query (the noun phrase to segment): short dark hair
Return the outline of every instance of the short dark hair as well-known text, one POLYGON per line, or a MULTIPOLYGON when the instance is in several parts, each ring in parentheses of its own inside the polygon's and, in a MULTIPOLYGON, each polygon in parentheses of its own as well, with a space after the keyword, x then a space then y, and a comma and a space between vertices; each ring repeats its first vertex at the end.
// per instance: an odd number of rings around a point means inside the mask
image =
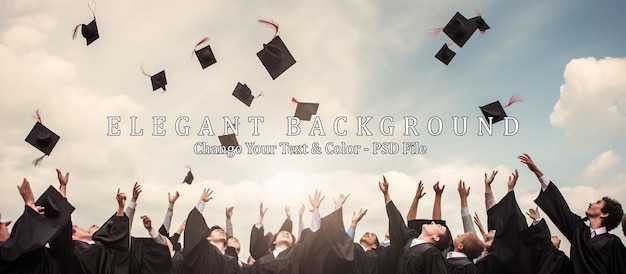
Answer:
POLYGON ((439 235, 439 240, 438 242, 434 244, 437 249, 443 252, 444 251, 450 248, 452 244, 452 239, 451 235, 447 226, 445 226, 446 230, 447 231, 439 235))
MULTIPOLYGON (((272 235, 272 241, 270 244, 270 250, 274 251, 276 246, 275 242, 279 233, 283 231, 279 231, 278 233, 272 235)), ((296 244, 296 238, 294 234, 286 230, 282 230, 288 232, 291 236, 292 240, 292 245, 296 244)), ((270 233, 272 232, 267 232, 270 233)))
POLYGON ((622 219, 622 227, 625 237, 626 235, 626 215, 624 215, 622 219))
POLYGON ((622 206, 617 200, 604 196, 602 199, 605 203, 601 210, 604 213, 608 213, 608 217, 603 219, 603 224, 607 229, 609 231, 617 227, 620 223, 624 214, 622 206))
POLYGON ((467 232, 463 238, 464 239, 460 242, 463 244, 463 249, 462 253, 464 253, 471 260, 472 260, 479 257, 482 253, 485 247, 484 246, 481 240, 477 237, 475 233, 471 232, 467 232))

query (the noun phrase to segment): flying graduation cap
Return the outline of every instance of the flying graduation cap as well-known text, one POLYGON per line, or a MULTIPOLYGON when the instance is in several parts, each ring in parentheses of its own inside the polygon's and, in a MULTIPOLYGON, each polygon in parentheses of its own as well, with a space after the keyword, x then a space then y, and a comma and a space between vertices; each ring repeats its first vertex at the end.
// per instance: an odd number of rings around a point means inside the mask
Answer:
POLYGON ((289 68, 296 63, 296 61, 287 48, 283 41, 278 35, 279 24, 265 20, 257 20, 261 23, 273 28, 275 31, 274 35, 271 41, 266 44, 263 44, 263 49, 256 53, 258 57, 272 78, 274 80, 289 68))
POLYGON ((36 110, 35 114, 37 121, 25 139, 25 141, 45 154, 40 157, 35 159, 33 163, 36 167, 40 162, 45 156, 49 156, 51 152, 56 145, 60 138, 61 137, 43 125, 42 122, 39 110, 36 110))
POLYGON ((141 70, 144 75, 148 77, 150 77, 151 82, 153 91, 155 91, 161 88, 162 88, 164 93, 166 90, 167 80, 166 75, 164 70, 161 71, 156 74, 152 75, 147 74, 142 63, 141 70))
POLYGON ((208 45, 198 50, 197 49, 198 46, 205 42, 209 40, 209 39, 210 38, 206 37, 199 41, 194 48, 194 50, 195 54, 201 65, 202 69, 204 69, 211 65, 216 63, 217 61, 211 49, 210 45, 208 45))
POLYGON ((185 177, 183 181, 183 183, 187 183, 187 184, 191 185, 194 179, 194 177, 191 171, 191 169, 188 165, 187 168, 189 169, 186 176, 185 177))
POLYGON ((316 115, 319 105, 319 103, 312 103, 300 102, 294 98, 292 96, 292 102, 297 104, 296 110, 294 116, 299 118, 301 120, 306 121, 310 121, 312 116, 312 115, 316 115))
POLYGON ((86 39, 86 45, 88 46, 92 43, 99 38, 99 34, 95 16, 95 1, 92 1, 88 3, 89 10, 90 9, 93 20, 89 23, 87 25, 83 24, 79 24, 74 28, 73 35, 73 39, 75 39, 77 35, 78 28, 81 28, 81 32, 82 36, 86 39), (93 3, 93 7, 92 9, 91 3, 93 3))
POLYGON ((221 135, 223 136, 218 136, 220 142, 222 146, 227 147, 231 146, 234 147, 240 146, 239 145, 235 134, 233 133, 234 134, 221 135))
POLYGON ((475 25, 481 33, 482 34, 483 34, 487 31, 486 30, 490 29, 490 26, 486 23, 482 17, 482 13, 477 8, 476 12, 477 16, 469 19, 469 21, 475 25))
POLYGON ((447 44, 444 44, 440 50, 439 50, 435 56, 436 58, 446 65, 448 65, 454 57, 456 54, 456 52, 452 51, 448 46, 447 44))
POLYGON ((483 106, 479 107, 482 113, 486 119, 492 118, 492 122, 495 123, 505 119, 505 117, 508 117, 504 109, 505 108, 517 102, 523 102, 522 98, 519 95, 515 94, 508 101, 507 105, 504 106, 503 107, 499 101, 496 101, 483 106))
POLYGON ((253 96, 249 87, 245 84, 238 82, 232 94, 235 97, 240 101, 249 107, 254 99, 259 97, 263 95, 260 92, 257 96, 253 96))
POLYGON ((476 30, 477 26, 462 15, 457 11, 452 18, 443 29, 443 31, 448 37, 454 41, 454 43, 461 47, 466 43, 476 30))

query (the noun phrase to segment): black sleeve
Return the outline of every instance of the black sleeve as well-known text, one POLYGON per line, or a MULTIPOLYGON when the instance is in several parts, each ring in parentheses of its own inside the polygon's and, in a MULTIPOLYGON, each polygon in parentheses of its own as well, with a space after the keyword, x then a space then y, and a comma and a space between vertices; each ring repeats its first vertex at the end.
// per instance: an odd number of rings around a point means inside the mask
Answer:
POLYGON ((196 245, 204 241, 206 242, 206 239, 209 235, 209 229, 204 218, 200 212, 194 207, 190 212, 187 218, 187 222, 185 227, 184 234, 185 234, 184 241, 183 257, 184 257, 186 261, 188 257, 191 250, 193 250, 196 245))
POLYGON ((62 227, 61 231, 57 237, 56 237, 49 243, 50 247, 50 253, 59 263, 61 269, 67 269, 67 264, 69 261, 72 254, 74 248, 72 236, 72 225, 71 219, 62 227))
POLYGON ((172 261, 168 246, 157 243, 156 244, 152 238, 139 238, 131 237, 131 263, 130 272, 131 274, 136 273, 169 273, 172 268, 172 261))
POLYGON ((289 219, 285 219, 281 226, 277 232, 283 231, 287 231, 293 234, 292 232, 293 228, 293 222, 289 219))
POLYGON ((389 233, 391 245, 402 246, 410 239, 418 236, 415 230, 409 229, 405 224, 402 216, 393 202, 394 201, 390 201, 386 206, 387 215, 389 220, 389 233))
POLYGON ((36 212, 31 208, 27 206, 24 206, 24 212, 15 223, 10 236, 8 240, 0 244, 0 259, 4 261, 12 261, 16 259, 20 256, 31 251, 44 247, 48 242, 61 232, 62 227, 52 222, 45 217, 36 212))
POLYGON ((269 254, 269 246, 264 234, 264 227, 258 228, 254 224, 251 229, 250 240, 250 245, 249 250, 252 257, 257 260, 266 255, 269 254))
POLYGON ((496 234, 491 248, 489 251, 491 255, 498 259, 505 266, 512 271, 521 271, 526 273, 526 270, 522 271, 521 269, 526 269, 529 265, 522 265, 519 259, 521 252, 521 241, 519 238, 519 232, 527 228, 526 220, 517 203, 514 191, 510 191, 495 205, 487 211, 488 220, 487 221, 489 230, 496 230, 496 234))
POLYGON ((575 235, 576 228, 585 224, 580 217, 572 212, 564 198, 557 187, 551 182, 550 183, 546 190, 540 192, 539 196, 535 199, 535 203, 542 209, 555 225, 563 234, 571 243, 575 235))

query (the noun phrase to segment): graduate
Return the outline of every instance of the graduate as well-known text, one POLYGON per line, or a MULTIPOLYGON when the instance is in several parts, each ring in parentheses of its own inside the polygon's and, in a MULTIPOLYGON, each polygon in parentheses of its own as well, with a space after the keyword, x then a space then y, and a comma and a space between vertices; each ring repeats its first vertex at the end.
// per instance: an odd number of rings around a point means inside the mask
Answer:
POLYGON ((17 187, 25 203, 24 212, 13 226, 13 230, 10 234, 8 228, 12 221, 0 221, 0 273, 63 273, 58 264, 58 253, 45 247, 48 242, 52 240, 61 232, 63 219, 68 219, 74 209, 56 189, 50 187, 37 202, 53 200, 57 208, 54 208, 47 203, 48 208, 36 205, 29 181, 24 177, 22 184, 17 187))
POLYGON ((557 187, 547 176, 540 171, 529 155, 523 154, 517 157, 536 175, 541 185, 541 190, 535 202, 548 216, 555 225, 571 243, 570 256, 573 267, 573 273, 626 273, 626 248, 619 238, 609 232, 618 226, 624 214, 622 206, 618 201, 606 197, 590 203, 585 213, 586 218, 582 218, 571 211, 567 203, 557 187), (589 224, 584 223, 588 220, 589 224))
POLYGON ((526 261, 531 267, 531 273, 544 274, 564 274, 573 272, 571 262, 569 258, 563 251, 559 250, 561 241, 557 236, 551 236, 550 231, 545 220, 540 215, 538 208, 531 209, 526 213, 533 221, 530 226, 526 229, 520 232, 520 237, 522 240, 522 245, 529 251, 530 259, 526 261))
POLYGON ((400 213, 391 199, 389 193, 389 184, 383 175, 383 183, 379 182, 379 187, 384 197, 387 212, 389 220, 389 230, 391 245, 392 249, 396 244, 401 246, 395 272, 399 274, 410 273, 431 273, 443 274, 447 273, 447 268, 445 259, 441 251, 435 245, 450 246, 451 239, 449 238, 447 228, 434 222, 422 225, 421 233, 418 235, 415 230, 409 228, 405 223, 400 213))
MULTIPOLYGON (((263 219, 268 209, 263 207, 263 203, 261 201, 259 208, 259 218, 256 224, 252 225, 250 236, 250 244, 249 251, 251 256, 255 261, 266 255, 270 254, 270 252, 274 251, 278 234, 283 231, 289 233, 293 237, 291 244, 294 244, 296 240, 294 235, 292 233, 293 225, 289 208, 285 207, 286 218, 279 229, 277 234, 270 232, 265 233, 263 222, 263 219)), ((311 225, 312 232, 318 230, 321 224, 321 217, 319 216, 319 212, 313 212, 313 217, 311 225)))
POLYGON ((152 273, 156 274, 161 273, 169 273, 172 268, 172 264, 170 248, 167 244, 168 240, 153 229, 151 219, 147 216, 143 215, 141 218, 146 229, 151 236, 146 238, 131 237, 130 255, 131 257, 130 274, 148 273, 152 273))

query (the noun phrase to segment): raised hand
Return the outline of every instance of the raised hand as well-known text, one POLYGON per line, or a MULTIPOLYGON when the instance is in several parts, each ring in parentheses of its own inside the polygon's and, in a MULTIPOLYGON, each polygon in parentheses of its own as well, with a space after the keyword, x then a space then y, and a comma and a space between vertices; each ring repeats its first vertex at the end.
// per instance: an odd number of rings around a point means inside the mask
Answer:
POLYGON ((425 196, 427 194, 424 191, 424 187, 422 181, 420 181, 418 185, 418 187, 416 191, 415 196, 414 198, 418 200, 425 196))
POLYGON ((291 214, 289 206, 285 206, 285 211, 287 219, 291 220, 291 214))
POLYGON ((227 208, 226 207, 225 214, 227 219, 231 219, 231 218, 233 214, 234 207, 232 206, 227 208))
POLYGON ((486 239, 487 235, 487 234, 477 214, 478 213, 475 213, 473 218, 474 222, 477 226, 478 227, 480 232, 484 239, 486 239))
POLYGON ((305 206, 303 203, 299 210, 299 217, 301 218, 305 210, 305 206))
POLYGON ((262 201, 260 204, 260 217, 263 218, 266 213, 268 209, 269 208, 264 208, 263 205, 262 201))
POLYGON ((214 191, 209 188, 205 188, 200 198, 205 203, 211 200, 213 198, 210 195, 213 193, 213 192, 214 191))
POLYGON ((461 180, 460 180, 458 184, 458 188, 457 189, 459 193, 461 199, 467 199, 468 195, 469 197, 471 187, 465 187, 465 182, 461 180))
POLYGON ((508 184, 508 192, 513 191, 519 176, 517 169, 515 169, 515 170, 510 177, 509 175, 508 184))
POLYGON ((389 184, 386 179, 384 175, 383 177, 383 183, 379 182, 379 188, 383 194, 388 194, 389 186, 389 184))
POLYGON ((177 190, 175 194, 176 195, 171 195, 168 191, 168 201, 170 204, 174 204, 180 196, 179 192, 177 190))
POLYGON ((24 177, 22 184, 17 186, 18 190, 24 201, 26 205, 34 209, 35 211, 34 196, 29 181, 25 178, 24 177))
POLYGON ((121 190, 118 188, 116 196, 116 199, 118 203, 118 207, 117 216, 124 216, 124 208, 125 202, 127 198, 125 193, 119 191, 121 190))
POLYGON ((540 219, 540 213, 538 209, 538 207, 534 208, 536 209, 529 209, 528 213, 527 211, 526 213, 531 219, 536 220, 540 219))
POLYGON ((433 184, 433 189, 435 193, 435 195, 441 196, 445 188, 445 185, 444 185, 440 187, 439 185, 439 181, 438 180, 435 184, 434 186, 433 184))
POLYGON ((344 194, 339 194, 341 195, 337 198, 333 198, 335 205, 335 210, 341 208, 347 199, 350 195, 350 194, 344 196, 344 194))
POLYGON ((364 209, 359 209, 359 212, 353 212, 353 216, 351 220, 351 221, 353 224, 357 224, 366 214, 367 213, 367 209, 363 210, 364 209))
POLYGON ((495 177, 498 172, 497 170, 493 170, 490 176, 488 177, 487 173, 484 174, 484 182, 486 187, 490 187, 495 177))
POLYGON ((69 172, 67 172, 64 176, 62 173, 60 170, 61 169, 56 169, 58 180, 60 184, 60 186, 66 186, 68 182, 69 178, 69 172))
POLYGON ((133 187, 133 192, 131 200, 132 202, 136 202, 139 196, 139 195, 142 191, 141 186, 137 183, 139 182, 135 182, 134 186, 133 187))
POLYGON ((527 165, 529 169, 533 172, 538 172, 539 170, 534 162, 528 154, 524 153, 524 154, 518 156, 518 160, 519 158, 521 162, 527 165))
POLYGON ((152 225, 151 220, 148 216, 145 215, 141 216, 141 217, 144 226, 149 232, 152 231, 152 225))
POLYGON ((325 196, 322 197, 320 191, 316 189, 315 192, 314 196, 312 198, 309 194, 309 199, 312 206, 312 212, 319 212, 319 208, 321 204, 321 203, 325 197, 325 196))

